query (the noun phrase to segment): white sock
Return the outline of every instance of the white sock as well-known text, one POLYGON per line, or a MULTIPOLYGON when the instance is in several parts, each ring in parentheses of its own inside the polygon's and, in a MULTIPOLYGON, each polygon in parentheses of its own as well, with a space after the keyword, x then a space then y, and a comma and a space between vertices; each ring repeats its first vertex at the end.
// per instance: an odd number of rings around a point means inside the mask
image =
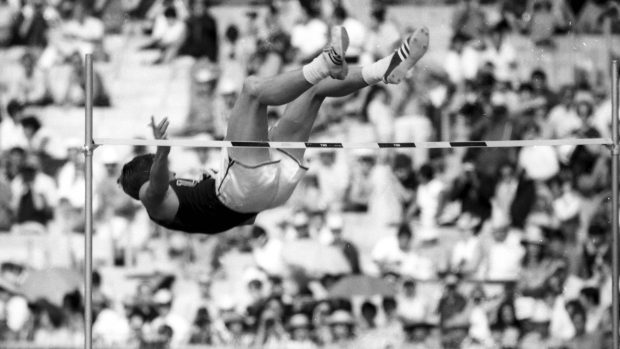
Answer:
POLYGON ((302 67, 302 72, 305 79, 310 83, 314 85, 325 78, 329 76, 329 71, 327 63, 323 57, 319 55, 310 62, 302 67))
POLYGON ((369 85, 373 85, 381 82, 389 67, 393 54, 391 54, 370 65, 362 67, 362 71, 361 69, 363 80, 369 85))

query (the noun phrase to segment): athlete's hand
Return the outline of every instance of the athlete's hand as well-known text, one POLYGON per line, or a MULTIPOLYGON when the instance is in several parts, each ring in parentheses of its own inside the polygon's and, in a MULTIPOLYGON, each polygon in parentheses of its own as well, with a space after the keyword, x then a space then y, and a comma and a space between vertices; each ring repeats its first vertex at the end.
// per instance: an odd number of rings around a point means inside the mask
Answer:
POLYGON ((160 123, 156 125, 154 117, 152 115, 150 125, 152 129, 154 138, 157 139, 167 139, 167 129, 169 125, 169 122, 166 116, 160 123))

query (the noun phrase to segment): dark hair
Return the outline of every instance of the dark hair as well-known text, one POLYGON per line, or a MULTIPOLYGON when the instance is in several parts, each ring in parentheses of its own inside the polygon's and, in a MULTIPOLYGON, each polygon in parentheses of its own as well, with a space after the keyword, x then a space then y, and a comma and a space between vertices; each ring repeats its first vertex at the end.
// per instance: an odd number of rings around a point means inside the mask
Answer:
POLYGON ((175 8, 173 7, 167 7, 164 11, 164 16, 167 18, 177 18, 177 12, 175 8))
POLYGON ((8 152, 9 154, 13 154, 16 153, 22 156, 26 156, 27 153, 25 149, 21 147, 17 146, 16 147, 12 147, 8 152))
POLYGON ((154 154, 150 153, 151 154, 140 155, 135 157, 123 166, 118 182, 122 187, 123 191, 134 199, 139 200, 139 193, 141 186, 149 180, 151 166, 154 160, 154 154))
POLYGON ((256 239, 261 238, 267 236, 267 231, 266 233, 265 229, 260 226, 255 225, 255 226, 252 227, 251 233, 252 239, 256 239))
POLYGON ((567 303, 565 307, 571 318, 576 315, 581 314, 585 319, 586 315, 586 311, 582 304, 577 300, 572 300, 568 302, 567 303))
POLYGON ((541 69, 536 69, 532 71, 531 75, 531 79, 539 78, 545 80, 547 80, 547 74, 541 69))
POLYGON ((402 224, 399 228, 397 233, 397 237, 399 238, 402 237, 406 237, 411 238, 413 234, 408 224, 402 224))
POLYGON ((229 41, 234 43, 235 42, 238 40, 239 36, 239 30, 237 26, 235 25, 230 25, 226 28, 225 32, 225 36, 229 41))
POLYGON ((597 288, 593 287, 585 287, 580 290, 580 295, 581 295, 597 306, 600 305, 600 292, 597 288))
POLYGON ((345 8, 341 6, 336 6, 333 11, 333 14, 335 18, 343 20, 347 18, 348 16, 347 12, 345 8))
POLYGON ((76 289, 76 290, 65 294, 62 301, 62 307, 69 312, 74 313, 81 313, 83 305, 82 302, 82 297, 80 291, 76 289))
POLYGON ((14 116, 19 112, 24 110, 24 106, 22 103, 17 100, 13 99, 14 100, 10 100, 6 108, 7 110, 8 115, 13 117, 14 116))
POLYGON ((22 127, 27 128, 32 128, 35 132, 39 130, 42 126, 41 122, 39 120, 36 116, 30 115, 24 117, 21 121, 21 123, 22 127))
POLYGON ((194 325, 201 327, 207 326, 210 322, 211 324, 211 319, 210 315, 208 311, 205 307, 201 307, 197 310, 194 321, 194 325))
POLYGON ((385 20, 386 15, 386 11, 385 7, 381 6, 373 10, 371 14, 371 17, 378 21, 378 22, 383 23, 385 20))
POLYGON ((369 313, 370 314, 372 318, 376 317, 378 311, 377 307, 373 303, 369 301, 365 301, 361 306, 360 310, 362 314, 367 313, 369 313))
POLYGON ((384 311, 385 312, 389 312, 393 311, 397 309, 398 304, 395 298, 390 296, 386 297, 384 297, 382 301, 382 307, 384 311))
POLYGON ((496 316, 496 320, 495 324, 500 328, 504 329, 508 327, 513 326, 520 328, 520 324, 518 319, 516 317, 516 312, 514 303, 510 301, 504 301, 498 306, 496 316), (511 309, 513 316, 512 322, 508 323, 503 319, 502 312, 505 307, 507 307, 511 309))
POLYGON ((419 172, 420 176, 429 180, 432 180, 434 177, 434 170, 432 166, 428 164, 425 164, 420 167, 419 172))

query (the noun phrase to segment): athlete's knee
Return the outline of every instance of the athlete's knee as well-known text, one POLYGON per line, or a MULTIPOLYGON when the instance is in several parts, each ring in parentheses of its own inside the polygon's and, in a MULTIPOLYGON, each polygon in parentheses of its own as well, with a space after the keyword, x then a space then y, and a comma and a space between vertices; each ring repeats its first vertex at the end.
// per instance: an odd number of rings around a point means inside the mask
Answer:
POLYGON ((260 93, 260 88, 259 88, 261 80, 261 78, 254 76, 249 76, 247 77, 246 77, 243 84, 242 93, 249 95, 249 96, 258 97, 260 93))

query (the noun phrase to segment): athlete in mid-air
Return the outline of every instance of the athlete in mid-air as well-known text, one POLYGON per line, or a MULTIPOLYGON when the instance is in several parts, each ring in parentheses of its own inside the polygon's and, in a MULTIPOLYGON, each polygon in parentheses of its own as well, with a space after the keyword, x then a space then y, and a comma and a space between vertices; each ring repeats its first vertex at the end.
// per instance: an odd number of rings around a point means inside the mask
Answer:
MULTIPOLYGON (((307 169, 303 165, 304 149, 287 150, 268 148, 230 148, 223 152, 222 164, 215 178, 206 176, 201 181, 178 179, 169 171, 168 156, 170 147, 158 146, 155 154, 139 155, 124 165, 119 181, 125 193, 142 203, 152 220, 164 227, 185 232, 213 234, 225 231, 237 226, 252 223, 259 212, 285 204, 307 169)), ((311 62, 298 70, 284 73, 271 78, 248 77, 232 111, 228 124, 226 139, 230 141, 291 142, 307 142, 320 107, 326 97, 342 97, 379 82, 397 85, 427 51, 429 42, 429 30, 425 27, 418 29, 406 39, 394 53, 368 66, 349 69, 344 59, 348 44, 348 36, 344 27, 336 27, 332 30, 330 46, 311 62), (267 106, 288 104, 283 116, 270 130, 267 124, 267 106)), ((169 122, 165 118, 157 125, 151 120, 155 139, 166 139, 169 122)))

